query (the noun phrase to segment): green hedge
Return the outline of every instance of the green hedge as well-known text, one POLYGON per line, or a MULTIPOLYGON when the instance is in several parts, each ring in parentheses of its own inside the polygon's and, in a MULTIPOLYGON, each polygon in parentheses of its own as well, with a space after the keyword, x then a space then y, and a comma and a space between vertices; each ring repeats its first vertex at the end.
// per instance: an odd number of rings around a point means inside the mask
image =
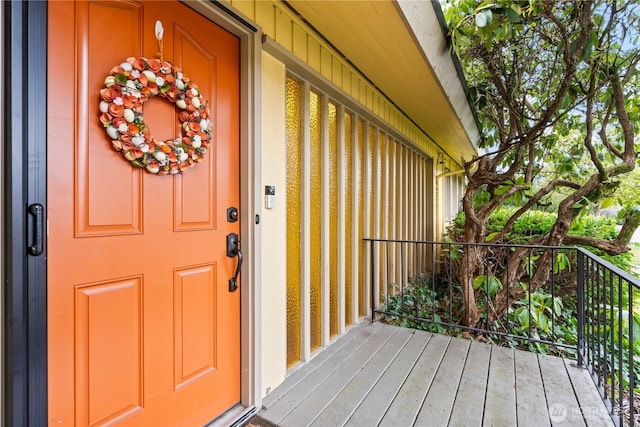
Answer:
MULTIPOLYGON (((533 239, 548 233, 556 220, 557 214, 536 210, 530 210, 516 221, 511 232, 507 234, 502 242, 491 242, 497 243, 526 244, 533 239)), ((590 215, 582 215, 574 220, 570 229, 569 233, 575 235, 589 236, 603 239, 612 240, 616 238, 618 227, 615 218, 590 215)), ((506 207, 497 210, 490 216, 487 225, 487 231, 489 235, 502 230, 509 219, 516 209, 506 207)), ((625 271, 631 271, 633 255, 630 251, 616 256, 611 256, 596 248, 587 247, 588 250, 612 263, 625 271)), ((449 230, 449 237, 453 240, 460 241, 460 237, 464 235, 464 223, 465 219, 464 212, 460 212, 454 219, 453 223, 449 230)))

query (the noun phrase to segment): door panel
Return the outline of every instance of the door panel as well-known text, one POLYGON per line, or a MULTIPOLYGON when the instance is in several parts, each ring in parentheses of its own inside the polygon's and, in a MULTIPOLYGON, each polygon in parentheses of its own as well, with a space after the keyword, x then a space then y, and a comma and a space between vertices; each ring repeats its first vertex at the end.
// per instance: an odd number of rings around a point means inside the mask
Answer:
MULTIPOLYGON (((239 223, 226 222, 226 208, 239 205, 239 39, 178 2, 49 2, 48 117, 48 182, 49 254, 48 265, 49 425, 72 426, 116 424, 126 426, 166 425, 201 426, 240 400, 240 292, 228 292, 228 278, 233 276, 237 260, 226 257, 226 234, 239 232, 239 223), (157 57, 159 50, 154 31, 156 19, 164 25, 163 55, 197 84, 210 103, 213 128, 211 145, 203 161, 179 176, 156 176, 133 167, 112 146, 98 119, 99 92, 110 69, 130 56, 157 57)), ((174 105, 158 96, 144 103, 144 118, 153 136, 164 141, 179 136, 180 129, 174 105)))
POLYGON ((109 70, 125 58, 120 58, 125 51, 131 52, 128 56, 139 55, 143 35, 140 31, 143 13, 141 5, 105 2, 101 3, 78 3, 75 11, 77 19, 69 24, 79 35, 75 61, 66 66, 61 62, 56 67, 60 46, 53 46, 54 57, 50 59, 49 72, 61 72, 65 76, 53 83, 56 87, 63 81, 73 82, 69 65, 77 66, 75 93, 77 100, 73 108, 76 125, 76 157, 75 196, 76 230, 77 236, 95 236, 137 234, 142 232, 143 197, 141 192, 142 184, 142 170, 126 168, 126 163, 118 165, 121 155, 112 150, 105 154, 105 145, 98 141, 109 140, 99 134, 103 131, 101 123, 95 120, 96 91, 100 89, 109 70), (118 25, 118 30, 114 31, 113 25, 120 22, 128 25, 118 25))
POLYGON ((84 410, 77 421, 77 425, 94 425, 101 422, 121 417, 141 409, 143 405, 142 339, 140 327, 142 322, 141 297, 141 277, 132 277, 109 282, 75 287, 75 299, 76 375, 76 389, 79 408, 91 408, 87 414, 84 410), (112 316, 113 307, 118 307, 118 316, 112 316))
POLYGON ((174 389, 179 389, 193 380, 201 377, 215 369, 216 342, 215 319, 216 295, 212 291, 211 283, 215 283, 215 265, 211 264, 178 270, 174 274, 174 361, 175 368, 174 389))

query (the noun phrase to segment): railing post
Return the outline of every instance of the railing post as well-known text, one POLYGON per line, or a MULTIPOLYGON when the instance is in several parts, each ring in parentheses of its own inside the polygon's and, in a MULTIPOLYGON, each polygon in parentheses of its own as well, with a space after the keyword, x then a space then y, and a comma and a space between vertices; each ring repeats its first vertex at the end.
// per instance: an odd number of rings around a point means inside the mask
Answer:
POLYGON ((634 288, 630 282, 628 282, 628 298, 629 338, 629 346, 630 346, 628 358, 628 367, 629 397, 628 395, 630 412, 629 419, 629 426, 634 427, 636 419, 635 399, 634 392, 635 387, 634 356, 633 346, 636 339, 634 335, 634 325, 633 327, 634 319, 633 313, 634 307, 634 288))
POLYGON ((583 358, 584 338, 585 312, 585 297, 584 293, 585 289, 584 283, 585 279, 584 269, 585 265, 584 254, 578 249, 576 249, 577 253, 577 313, 578 331, 577 354, 577 362, 579 367, 584 367, 584 362, 583 358))

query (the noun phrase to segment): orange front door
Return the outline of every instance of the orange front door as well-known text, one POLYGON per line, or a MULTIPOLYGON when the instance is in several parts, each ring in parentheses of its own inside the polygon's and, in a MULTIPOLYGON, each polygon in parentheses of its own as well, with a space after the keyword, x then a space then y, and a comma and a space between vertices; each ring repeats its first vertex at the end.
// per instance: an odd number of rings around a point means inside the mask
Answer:
MULTIPOLYGON (((178 2, 95 1, 87 2, 53 1, 48 5, 48 223, 48 366, 49 426, 121 425, 126 426, 201 426, 240 401, 240 291, 229 292, 228 279, 234 275, 237 259, 226 257, 226 235, 239 232, 239 222, 227 221, 227 207, 239 207, 239 39, 178 2), (198 85, 211 107, 212 143, 203 160, 182 175, 158 176, 132 166, 112 145, 99 120, 100 91, 110 70, 128 57, 158 57, 159 47, 153 31, 158 19, 164 27, 163 56, 198 85)), ((171 140, 181 133, 175 104, 155 96, 144 103, 144 119, 152 136, 159 140, 171 140)))

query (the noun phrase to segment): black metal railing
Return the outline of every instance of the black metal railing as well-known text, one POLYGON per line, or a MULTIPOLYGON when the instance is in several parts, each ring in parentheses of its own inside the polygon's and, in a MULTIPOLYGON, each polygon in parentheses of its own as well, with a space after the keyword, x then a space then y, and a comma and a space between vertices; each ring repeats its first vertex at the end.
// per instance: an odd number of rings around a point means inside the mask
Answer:
POLYGON ((582 248, 400 240, 364 239, 368 267, 367 271, 372 321, 379 319, 399 325, 437 332, 472 334, 493 343, 575 358, 579 365, 588 369, 615 424, 627 426, 640 425, 638 408, 633 405, 639 393, 637 379, 640 374, 640 314, 633 303, 640 304, 640 280, 603 259, 582 248), (469 325, 469 313, 465 311, 462 272, 469 271, 473 263, 473 277, 468 275, 473 292, 473 303, 477 309, 473 323, 469 325))
POLYGON ((578 312, 582 317, 578 348, 578 360, 581 365, 587 367, 607 407, 618 425, 640 425, 640 415, 637 407, 634 403, 638 397, 637 380, 640 375, 640 332, 637 326, 640 322, 640 313, 634 307, 640 300, 640 280, 629 273, 583 249, 577 248, 577 259, 578 305, 583 308, 578 312))

